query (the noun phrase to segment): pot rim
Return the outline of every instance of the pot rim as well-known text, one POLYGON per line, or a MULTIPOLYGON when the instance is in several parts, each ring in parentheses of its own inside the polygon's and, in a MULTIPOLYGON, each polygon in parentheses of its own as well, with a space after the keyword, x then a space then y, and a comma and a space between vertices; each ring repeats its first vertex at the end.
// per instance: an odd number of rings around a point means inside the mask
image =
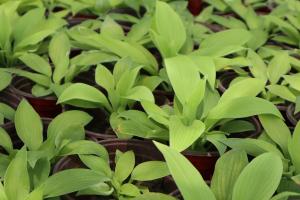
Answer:
POLYGON ((18 94, 23 97, 28 98, 35 99, 46 100, 53 101, 57 101, 57 98, 54 96, 37 97, 33 96, 32 94, 21 90, 15 85, 19 83, 19 82, 26 81, 26 85, 32 84, 31 83, 32 81, 23 77, 21 77, 17 76, 13 78, 12 83, 9 87, 10 87, 10 89, 14 94, 18 95, 18 94))

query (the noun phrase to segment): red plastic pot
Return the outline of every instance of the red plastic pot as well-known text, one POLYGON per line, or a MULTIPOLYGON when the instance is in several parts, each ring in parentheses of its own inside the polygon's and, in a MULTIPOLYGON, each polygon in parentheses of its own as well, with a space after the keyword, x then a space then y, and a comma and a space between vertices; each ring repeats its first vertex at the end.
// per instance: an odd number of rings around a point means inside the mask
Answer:
MULTIPOLYGON (((114 139, 112 140, 107 140, 99 142, 107 149, 109 154, 110 158, 111 167, 114 168, 115 164, 115 153, 117 149, 123 152, 132 150, 135 154, 136 164, 147 161, 156 160, 162 160, 163 158, 159 151, 155 147, 152 142, 148 141, 132 140, 124 140, 114 139)), ((146 185, 154 189, 151 191, 158 192, 162 192, 180 198, 180 194, 175 183, 170 176, 163 179, 147 183, 146 185)), ((63 170, 75 168, 81 168, 85 166, 81 162, 77 156, 69 156, 63 158, 58 162, 54 168, 54 173, 56 173, 63 170)), ((69 200, 115 200, 111 197, 91 196, 86 196, 76 197, 73 195, 67 195, 62 197, 62 199, 69 200)))
POLYGON ((200 14, 202 7, 202 2, 203 4, 202 0, 189 0, 188 4, 188 8, 193 15, 196 16, 200 14))
POLYGON ((211 180, 211 179, 213 175, 216 163, 219 157, 219 153, 217 152, 202 153, 190 151, 187 151, 183 152, 183 154, 194 166, 200 173, 202 176, 204 180, 211 180))
POLYGON ((35 97, 31 94, 31 90, 34 84, 34 83, 27 79, 22 77, 15 77, 13 80, 10 88, 12 93, 16 95, 17 97, 21 99, 26 98, 33 108, 38 112, 41 117, 49 118, 53 118, 55 117, 62 112, 62 106, 56 104, 57 100, 56 97, 52 96, 42 97, 35 97))

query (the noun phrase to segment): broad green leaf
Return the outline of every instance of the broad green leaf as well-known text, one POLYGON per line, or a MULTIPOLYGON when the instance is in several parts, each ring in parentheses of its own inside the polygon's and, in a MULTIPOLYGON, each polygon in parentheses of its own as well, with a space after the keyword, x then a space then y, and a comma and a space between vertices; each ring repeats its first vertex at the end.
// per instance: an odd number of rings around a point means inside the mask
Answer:
POLYGON ((11 153, 13 149, 13 145, 10 137, 8 133, 1 127, 0 128, 0 146, 4 148, 8 153, 11 153))
POLYGON ((298 91, 300 91, 300 73, 296 73, 298 74, 289 75, 285 75, 283 76, 285 80, 290 86, 291 87, 298 91))
POLYGON ((280 182, 283 170, 283 165, 281 159, 275 154, 271 153, 267 153, 259 156, 255 159, 244 169, 239 177, 236 182, 234 187, 232 200, 251 200, 255 199, 264 200, 268 200, 272 197, 276 190, 280 182))
POLYGON ((300 124, 299 122, 295 128, 292 139, 289 140, 288 149, 293 165, 295 168, 297 173, 299 174, 300 172, 300 159, 298 155, 300 143, 300 124))
POLYGON ((81 161, 88 167, 92 170, 104 173, 106 175, 109 177, 111 176, 112 172, 110 168, 109 162, 106 160, 100 157, 92 155, 79 155, 81 161))
POLYGON ((193 103, 189 101, 197 97, 195 97, 196 93, 198 95, 195 104, 199 105, 204 95, 204 91, 199 91, 199 86, 201 82, 200 76, 196 65, 189 57, 185 56, 177 56, 175 57, 166 59, 165 62, 166 67, 168 76, 171 82, 171 83, 176 95, 180 101, 182 105, 184 105, 188 103, 193 103))
POLYGON ((111 62, 115 61, 119 58, 117 56, 110 53, 106 53, 101 51, 92 50, 94 51, 85 51, 83 52, 79 55, 75 57, 70 60, 71 64, 71 66, 87 66, 96 65, 100 63, 111 62))
POLYGON ((80 83, 76 83, 64 90, 64 91, 60 96, 58 100, 58 103, 65 103, 81 107, 88 108, 97 108, 103 106, 107 109, 111 111, 111 107, 107 99, 103 93, 97 89, 93 87, 86 84, 80 83))
POLYGON ((159 123, 163 124, 167 126, 168 126, 169 123, 168 118, 169 116, 167 112, 160 107, 155 104, 155 103, 147 101, 142 101, 141 103, 143 108, 146 112, 148 116, 148 118, 150 118, 158 122, 159 123))
POLYGON ((6 195, 5 192, 4 188, 1 182, 0 183, 0 199, 3 200, 8 200, 6 195))
POLYGON ((287 73, 291 68, 289 61, 289 56, 286 52, 283 52, 279 53, 271 60, 267 69, 267 73, 271 84, 275 84, 279 81, 281 77, 287 73))
POLYGON ((50 85, 50 78, 44 75, 36 73, 29 72, 24 70, 13 68, 8 68, 10 69, 6 69, 6 71, 16 74, 16 75, 24 77, 40 85, 45 87, 49 87, 50 85))
POLYGON ((130 197, 135 197, 140 195, 141 193, 138 187, 130 183, 127 183, 125 184, 120 187, 120 194, 123 195, 130 197))
POLYGON ((294 196, 299 197, 300 195, 300 193, 292 192, 283 192, 281 193, 280 193, 272 197, 271 200, 284 200, 288 198, 286 197, 290 197, 294 196))
POLYGON ((101 182, 99 183, 91 186, 85 189, 79 191, 76 195, 80 196, 81 195, 91 195, 96 196, 94 195, 101 196, 110 196, 114 192, 114 188, 109 185, 106 183, 101 182))
POLYGON ((10 164, 8 168, 4 177, 4 188, 6 195, 9 200, 22 200, 29 194, 30 186, 30 182, 28 173, 27 168, 27 153, 25 147, 24 147, 20 150, 19 150, 15 157, 10 164))
POLYGON ((227 101, 227 102, 232 100, 236 98, 243 97, 254 97, 264 90, 265 85, 265 81, 261 80, 263 79, 253 78, 248 78, 232 85, 227 89, 221 97, 219 101, 219 103, 223 103, 227 101))
POLYGON ((140 164, 135 167, 132 173, 131 178, 132 180, 143 181, 150 181, 162 178, 169 175, 170 174, 167 166, 165 162, 159 161, 149 161, 140 164))
POLYGON ((182 122, 180 118, 176 116, 172 116, 170 119, 169 125, 170 133, 170 147, 180 152, 185 150, 193 144, 196 140, 200 138, 200 136, 204 133, 205 129, 205 125, 202 121, 196 120, 195 119, 191 125, 186 125, 182 122))
POLYGON ((46 198, 55 197, 75 192, 81 190, 85 189, 93 185, 109 180, 109 178, 102 174, 101 173, 86 169, 71 169, 69 170, 65 170, 53 175, 45 181, 44 186, 44 197, 46 198))
POLYGON ((259 78, 266 81, 268 79, 267 74, 267 67, 265 63, 261 57, 255 52, 249 48, 247 58, 249 59, 252 64, 249 68, 251 72, 254 76, 254 77, 259 78))
POLYGON ((290 90, 287 86, 279 85, 269 85, 265 87, 269 90, 270 94, 271 92, 272 94, 284 99, 285 100, 292 102, 295 102, 296 101, 296 97, 290 90))
POLYGON ((224 124, 220 127, 220 130, 227 133, 241 133, 251 131, 255 131, 256 128, 255 128, 254 124, 248 121, 244 120, 232 120, 234 121, 230 121, 224 124))
POLYGON ((171 174, 173 177, 182 195, 185 200, 194 200, 199 199, 212 200, 216 200, 216 199, 213 193, 207 185, 196 168, 179 152, 169 147, 164 145, 157 142, 154 142, 156 146, 162 153, 165 159, 171 174))
POLYGON ((49 77, 52 75, 52 71, 50 66, 48 62, 43 58, 39 56, 36 54, 30 53, 26 53, 20 57, 20 60, 30 68, 37 72, 47 76, 49 77))
POLYGON ((151 91, 151 90, 144 86, 137 86, 131 89, 130 89, 126 95, 127 96, 121 96, 124 98, 133 100, 138 101, 147 101, 155 103, 154 102, 154 97, 151 91))
POLYGON ((74 155, 78 154, 79 155, 90 155, 90 154, 99 156, 106 160, 108 160, 108 153, 106 150, 102 145, 92 141, 84 140, 79 140, 81 141, 76 141, 68 144, 63 147, 59 154, 61 156, 74 155))
POLYGON ((6 104, 2 103, 0 103, 0 114, 2 114, 3 115, 5 119, 7 119, 11 121, 14 121, 15 110, 13 108, 6 104))
POLYGON ((216 164, 214 173, 211 184, 211 188, 215 195, 218 200, 231 200, 232 198, 232 194, 234 186, 236 181, 243 169, 247 166, 248 162, 247 154, 245 152, 236 150, 233 150, 226 153, 220 157, 216 164))
POLYGON ((287 125, 285 124, 283 120, 275 116, 271 115, 260 115, 259 118, 262 125, 267 134, 272 140, 278 144, 286 156, 288 156, 288 142, 291 138, 291 134, 289 129, 287 125))
POLYGON ((270 102, 260 98, 254 97, 239 97, 223 103, 218 104, 216 107, 211 110, 207 118, 210 119, 216 119, 237 118, 243 118, 251 116, 265 114, 269 114, 282 118, 281 114, 276 107, 270 102))
POLYGON ((10 73, 0 71, 0 78, 1 76, 0 81, 0 91, 4 90, 11 82, 12 78, 11 74, 8 74, 10 73))
POLYGON ((282 158, 284 158, 284 157, 281 152, 280 152, 276 146, 266 141, 258 139, 254 139, 248 138, 244 139, 234 138, 231 138, 223 140, 221 142, 233 149, 242 150, 248 152, 246 153, 253 156, 257 156, 260 155, 264 153, 271 152, 275 154, 276 154, 282 158))
POLYGON ((55 139, 59 132, 63 129, 67 127, 76 126, 84 126, 88 124, 92 119, 92 117, 88 114, 84 112, 75 110, 71 110, 73 111, 67 111, 62 113, 53 119, 50 123, 48 127, 47 134, 47 138, 50 139, 55 139))
POLYGON ((210 48, 216 46, 220 47, 221 45, 223 49, 223 47, 235 45, 237 46, 241 46, 248 42, 251 38, 252 37, 249 31, 248 31, 244 29, 229 29, 231 30, 227 30, 212 34, 207 37, 203 40, 201 44, 201 48, 210 48))
POLYGON ((40 147, 43 142, 43 125, 40 117, 38 114, 32 107, 28 102, 27 100, 23 99, 19 105, 16 111, 15 116, 15 126, 17 133, 20 138, 24 143, 30 150, 36 150, 40 147))
POLYGON ((116 39, 123 39, 124 37, 124 32, 121 26, 113 20, 110 16, 106 16, 104 22, 102 23, 101 30, 101 34, 106 35, 112 37, 116 39))
POLYGON ((38 84, 36 84, 32 87, 31 91, 32 95, 36 97, 43 97, 48 96, 52 94, 53 94, 53 92, 50 88, 46 88, 38 84))
POLYGON ((41 188, 38 188, 31 192, 25 199, 26 200, 43 200, 43 188, 39 187, 41 188))
POLYGON ((96 83, 102 87, 107 91, 109 92, 113 90, 114 90, 115 86, 115 82, 114 78, 112 74, 106 67, 102 65, 98 65, 96 69, 96 73, 95 77, 96 83))
POLYGON ((54 36, 51 41, 49 45, 49 55, 54 65, 55 69, 54 68, 53 79, 54 83, 59 84, 63 78, 66 74, 68 69, 69 63, 70 46, 70 42, 66 34, 62 32, 54 36))
POLYGON ((134 168, 135 164, 135 156, 133 151, 129 151, 124 153, 119 157, 119 158, 116 164, 115 170, 115 174, 114 175, 119 182, 121 183, 127 179, 132 172, 134 168))
MULTIPOLYGON (((126 95, 128 92, 134 85, 137 79, 139 71, 140 71, 141 67, 140 66, 132 69, 124 69, 123 74, 121 74, 119 79, 116 85, 116 91, 121 95, 126 95)), ((114 77, 116 72, 117 73, 118 72, 114 71, 114 77)))
POLYGON ((151 32, 152 39, 157 48, 159 49, 164 58, 176 56, 177 54, 183 46, 186 40, 186 31, 183 23, 179 15, 166 3, 161 1, 157 1, 156 6, 156 10, 153 25, 151 32), (176 26, 173 25, 176 24, 176 26))

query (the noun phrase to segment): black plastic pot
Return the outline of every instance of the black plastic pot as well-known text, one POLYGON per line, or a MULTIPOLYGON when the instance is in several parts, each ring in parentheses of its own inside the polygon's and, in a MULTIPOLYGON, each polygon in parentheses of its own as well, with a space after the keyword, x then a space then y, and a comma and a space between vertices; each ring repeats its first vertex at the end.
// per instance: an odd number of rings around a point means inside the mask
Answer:
POLYGON ((295 104, 291 104, 287 107, 286 114, 287 118, 290 123, 295 127, 299 121, 300 119, 300 112, 295 114, 295 104))
MULTIPOLYGON (((114 162, 115 158, 115 153, 117 149, 123 152, 132 150, 135 154, 136 162, 138 164, 146 161, 157 160, 163 160, 163 157, 153 144, 153 143, 149 141, 131 140, 124 140, 115 139, 111 140, 107 140, 99 142, 107 149, 109 154, 110 158, 111 167, 114 168, 115 164, 114 162)), ((169 177, 160 180, 147 183, 146 185, 155 190, 151 191, 157 192, 161 192, 169 194, 176 197, 180 197, 180 194, 174 181, 169 177)), ((85 166, 81 162, 78 157, 70 156, 69 157, 65 157, 58 162, 54 169, 54 173, 67 169, 77 168, 81 168, 85 166)), ((67 195, 61 198, 67 200, 115 200, 111 197, 89 196, 85 196, 77 197, 74 195, 67 195)))
POLYGON ((39 114, 42 117, 49 118, 53 118, 55 117, 62 112, 62 106, 56 104, 57 100, 56 97, 52 96, 42 97, 35 97, 31 94, 31 90, 34 84, 33 82, 25 78, 21 77, 15 77, 12 82, 11 86, 10 87, 11 92, 21 99, 25 98, 39 114))

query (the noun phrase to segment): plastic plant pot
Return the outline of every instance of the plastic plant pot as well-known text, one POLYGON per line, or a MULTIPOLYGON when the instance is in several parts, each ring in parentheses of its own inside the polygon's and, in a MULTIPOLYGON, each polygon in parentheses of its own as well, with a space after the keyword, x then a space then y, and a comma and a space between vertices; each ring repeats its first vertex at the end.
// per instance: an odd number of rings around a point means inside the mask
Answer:
MULTIPOLYGON (((117 149, 124 152, 132 150, 135 154, 136 162, 138 164, 142 162, 154 160, 162 160, 163 158, 152 142, 148 141, 132 140, 124 140, 114 139, 112 140, 108 140, 100 142, 107 150, 109 154, 111 167, 114 168, 115 164, 114 162, 115 158, 115 153, 117 149)), ((165 177, 164 179, 153 181, 145 185, 149 186, 151 191, 162 192, 176 197, 180 197, 180 194, 175 183, 171 177, 165 177)), ((77 156, 69 156, 63 158, 58 162, 54 168, 54 173, 56 173, 63 170, 75 168, 81 168, 85 167, 84 165, 77 156)), ((62 197, 62 199, 67 200, 114 200, 114 197, 90 196, 86 196, 76 197, 73 195, 67 195, 62 197)))
POLYGON ((193 15, 196 16, 200 14, 202 7, 202 2, 203 4, 202 0, 189 0, 188 4, 188 8, 193 15))
POLYGON ((12 93, 16 94, 17 97, 21 99, 26 98, 28 101, 41 117, 49 118, 53 118, 55 117, 62 112, 62 106, 56 104, 57 100, 57 98, 53 96, 41 97, 35 97, 31 94, 31 90, 34 84, 34 83, 27 79, 22 77, 15 77, 13 80, 10 88, 12 93))
POLYGON ((300 112, 296 113, 295 112, 295 104, 291 104, 287 107, 286 114, 287 118, 290 123, 291 123, 293 127, 295 127, 300 119, 300 112))

